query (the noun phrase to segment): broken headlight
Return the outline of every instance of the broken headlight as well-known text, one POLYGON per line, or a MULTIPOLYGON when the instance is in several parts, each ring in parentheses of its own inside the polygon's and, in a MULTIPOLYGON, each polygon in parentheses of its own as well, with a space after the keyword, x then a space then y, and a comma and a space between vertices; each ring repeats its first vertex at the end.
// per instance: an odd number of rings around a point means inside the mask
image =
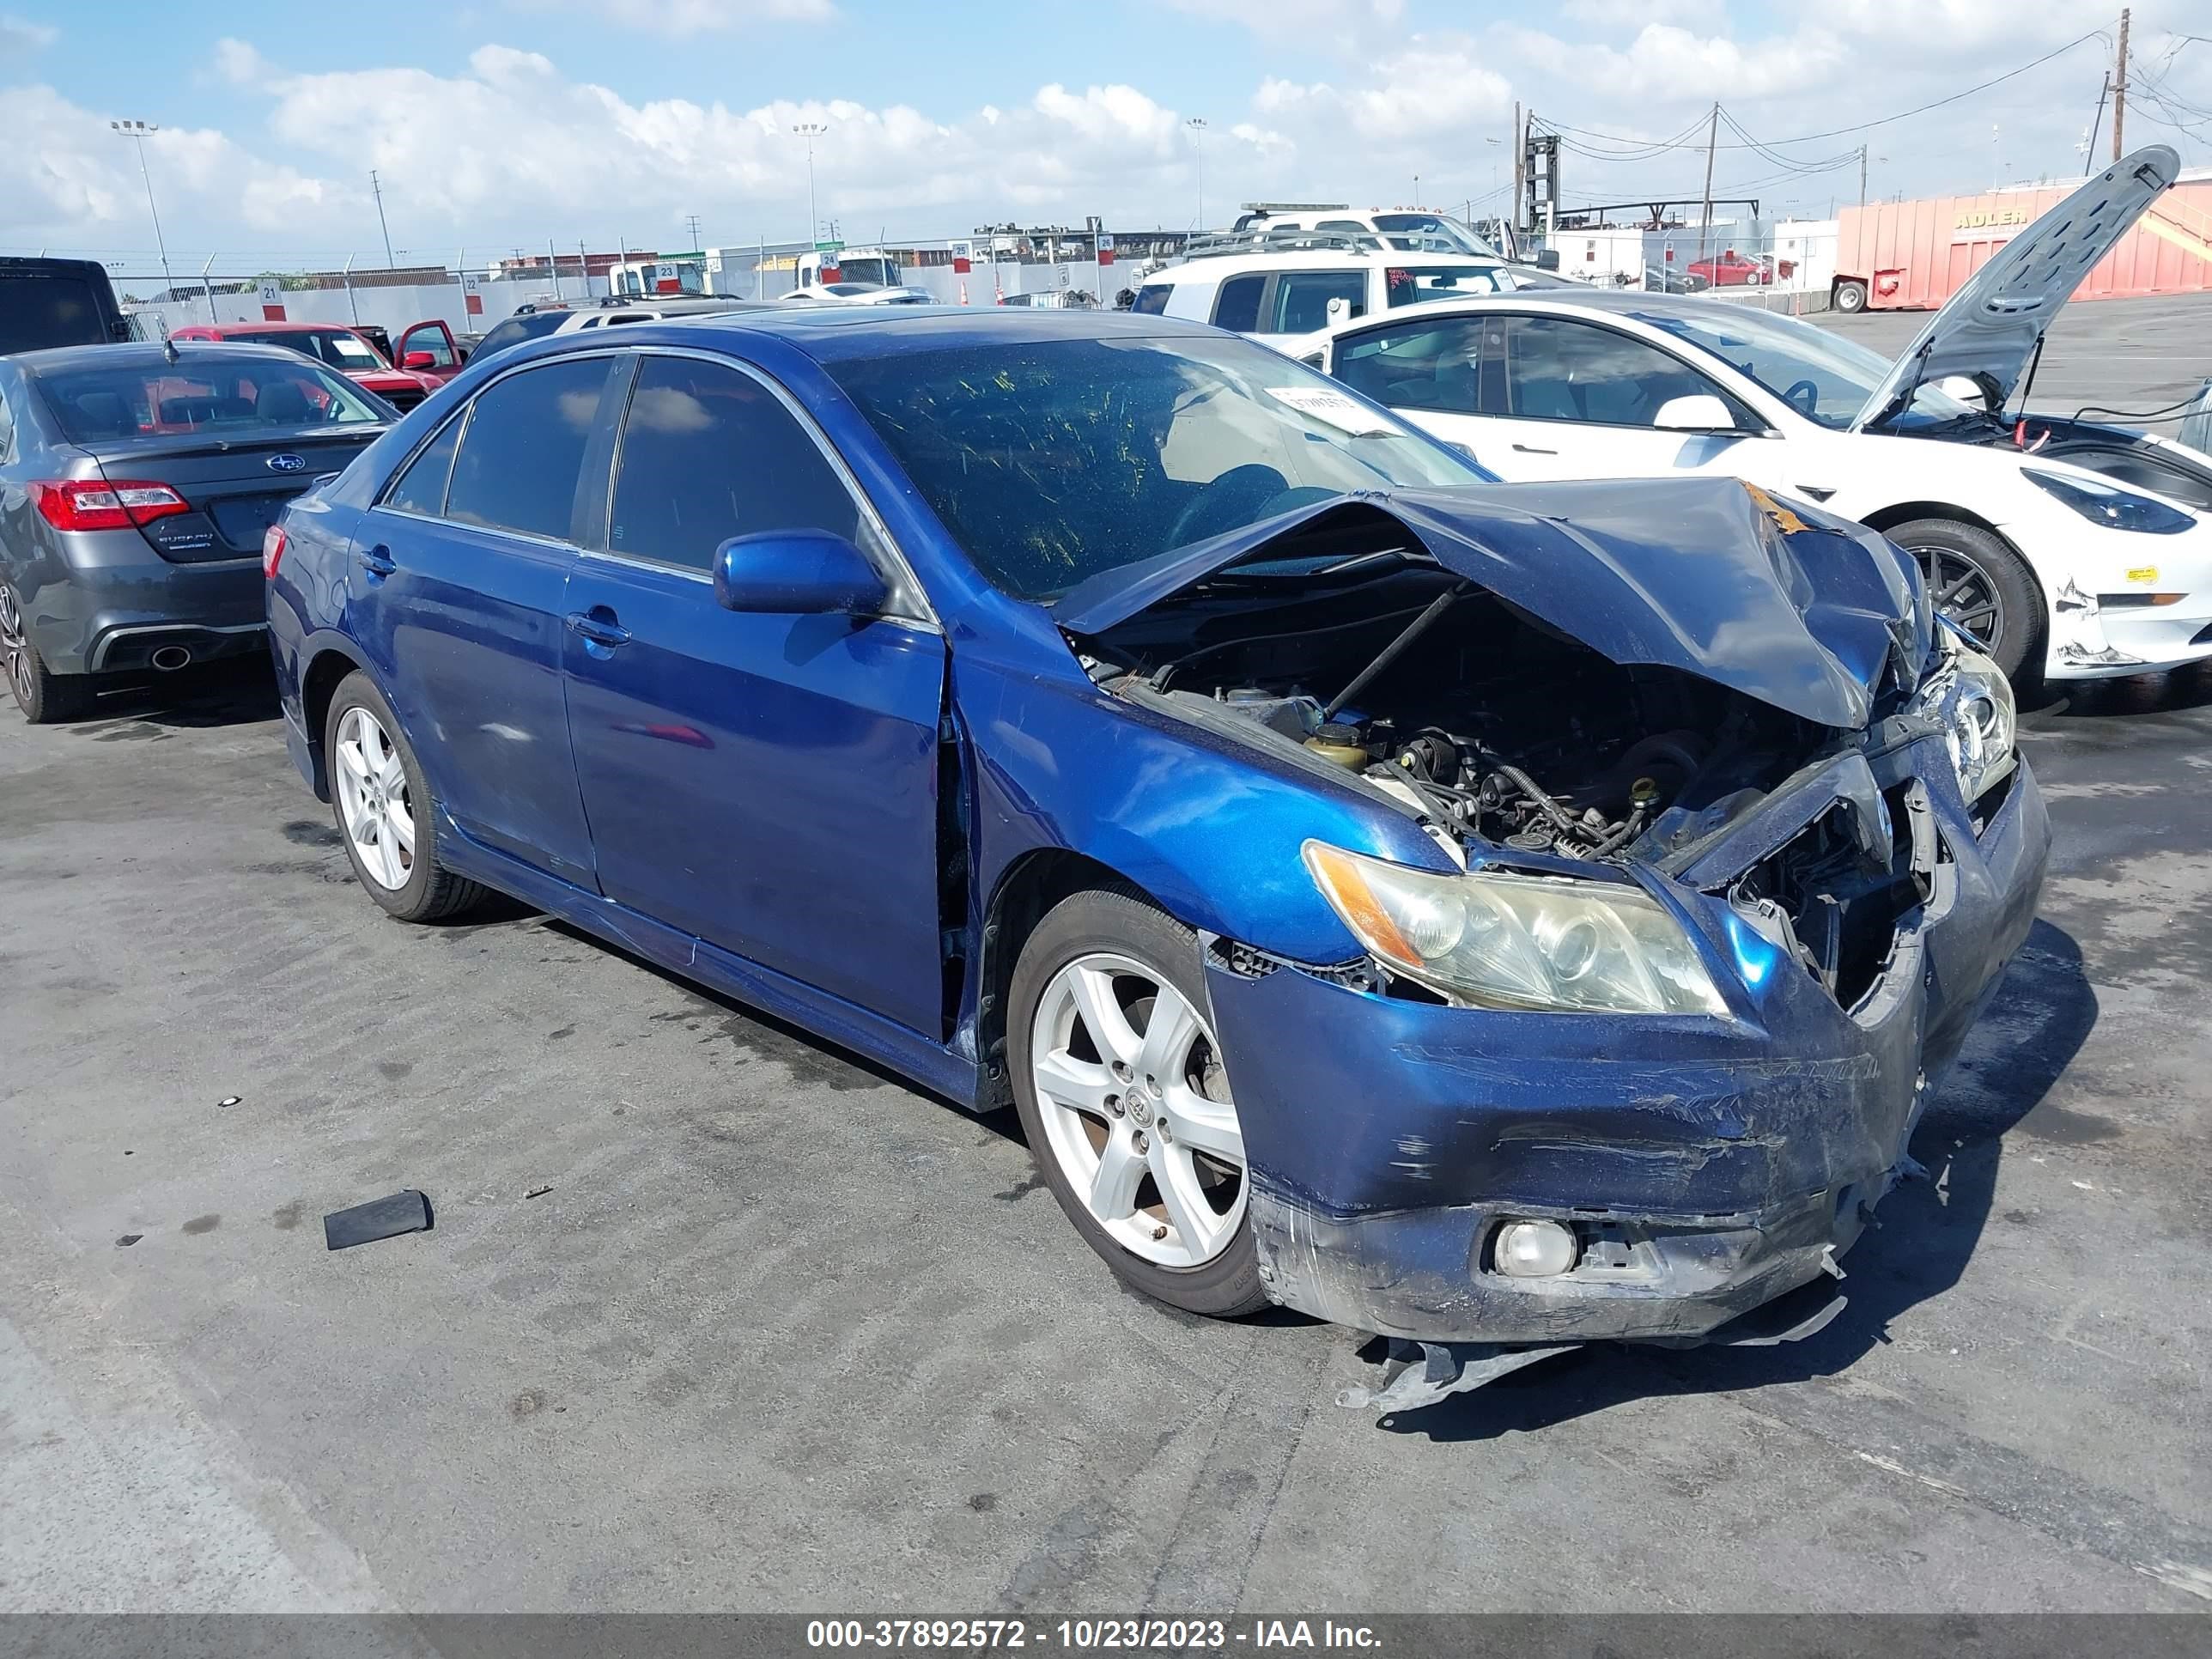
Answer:
POLYGON ((1686 929, 1675 917, 1641 889, 1621 884, 1483 872, 1440 875, 1308 842, 1304 860, 1322 892, 1360 942, 1389 967, 1460 1002, 1492 1008, 1641 1013, 1720 1014, 1726 1007, 1686 929))
POLYGON ((2017 763, 2017 718, 2014 695, 2007 677, 1994 660, 1954 639, 1935 670, 1923 679, 1915 711, 1942 726, 1964 799, 1972 803, 2009 774, 2017 763))

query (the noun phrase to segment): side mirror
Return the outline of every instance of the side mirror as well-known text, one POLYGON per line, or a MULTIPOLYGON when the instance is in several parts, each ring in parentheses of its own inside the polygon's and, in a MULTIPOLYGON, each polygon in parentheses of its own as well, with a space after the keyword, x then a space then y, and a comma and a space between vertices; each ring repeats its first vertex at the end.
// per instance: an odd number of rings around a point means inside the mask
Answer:
POLYGON ((879 615, 890 595, 884 580, 860 550, 842 536, 817 530, 789 530, 752 534, 726 540, 717 550, 713 569, 717 603, 733 612, 794 615, 846 614, 866 617, 879 615))
POLYGON ((1700 433, 1732 433, 1740 429, 1726 403, 1718 397, 1709 393, 1681 396, 1668 400, 1658 410, 1652 423, 1658 428, 1700 433))
POLYGON ((1329 298, 1326 304, 1326 314, 1328 324, 1332 326, 1342 324, 1351 318, 1351 302, 1341 295, 1329 298))
POLYGON ((1536 252, 1534 262, 1539 269, 1549 271, 1559 270, 1560 264, 1560 256, 1556 249, 1547 248, 1536 252))
POLYGON ((434 369, 437 367, 436 360, 433 353, 426 350, 408 350, 404 354, 400 366, 404 369, 409 371, 427 371, 434 369))

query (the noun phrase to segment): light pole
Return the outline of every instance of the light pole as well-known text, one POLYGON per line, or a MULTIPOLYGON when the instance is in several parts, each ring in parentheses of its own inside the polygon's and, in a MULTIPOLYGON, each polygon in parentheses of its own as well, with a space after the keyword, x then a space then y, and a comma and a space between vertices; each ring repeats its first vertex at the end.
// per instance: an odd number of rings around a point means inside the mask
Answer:
POLYGON ((380 224, 387 255, 387 269, 396 269, 396 264, 381 199, 380 184, 377 170, 371 169, 372 189, 380 218, 380 224))
POLYGON ((1193 135, 1197 154, 1198 198, 1198 228, 1202 232, 1205 228, 1205 184, 1204 138, 1208 124, 1205 118, 1193 116, 1185 121, 1184 125, 1193 135))
POLYGON ((806 144, 810 215, 809 243, 819 240, 819 221, 816 198, 813 159, 814 140, 825 135, 830 129, 827 123, 810 121, 794 124, 790 129, 793 134, 801 137, 806 144))
POLYGON ((146 137, 160 131, 159 127, 140 120, 111 120, 111 128, 119 135, 137 142, 143 180, 164 275, 165 289, 173 290, 173 283, 150 181, 150 175, 143 148, 146 137))

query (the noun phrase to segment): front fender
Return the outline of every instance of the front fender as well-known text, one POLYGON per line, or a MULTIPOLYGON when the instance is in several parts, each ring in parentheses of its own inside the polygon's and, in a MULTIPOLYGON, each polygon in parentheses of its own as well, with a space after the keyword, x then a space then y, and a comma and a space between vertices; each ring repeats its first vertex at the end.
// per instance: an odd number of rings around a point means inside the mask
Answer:
POLYGON ((1348 779, 1341 785, 1083 684, 1018 677, 994 665, 964 667, 956 656, 955 693, 976 760, 975 864, 981 891, 989 895, 1015 861, 1040 848, 1073 851, 1121 872, 1186 924, 1297 961, 1322 963, 1354 958, 1363 950, 1315 887, 1300 858, 1310 837, 1391 860, 1440 870, 1453 867, 1407 815, 1364 796, 1348 779))

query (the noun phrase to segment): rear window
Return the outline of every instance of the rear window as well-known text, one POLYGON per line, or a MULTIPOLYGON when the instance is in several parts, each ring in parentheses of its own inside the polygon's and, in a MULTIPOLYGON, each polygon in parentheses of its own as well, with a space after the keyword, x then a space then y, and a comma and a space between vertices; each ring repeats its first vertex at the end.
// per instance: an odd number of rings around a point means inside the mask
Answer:
POLYGON ((40 372, 34 379, 41 396, 70 442, 87 443, 112 439, 204 432, 233 434, 329 425, 368 425, 389 418, 386 412, 347 382, 307 361, 241 360, 212 362, 191 353, 174 365, 161 361, 126 366, 101 365, 40 372))
POLYGON ((1509 290, 1495 270, 1462 266, 1429 268, 1392 266, 1386 270, 1387 303, 1392 307, 1449 299, 1493 295, 1509 290))
POLYGON ((227 332, 223 337, 234 342, 277 346, 301 351, 345 373, 375 372, 391 367, 363 337, 343 329, 305 331, 272 331, 265 332, 227 332))
POLYGON ((105 343, 110 339, 105 310, 90 282, 74 276, 0 275, 0 355, 63 346, 105 343))
POLYGON ((563 311, 536 313, 512 317, 498 324, 484 336, 475 355, 487 356, 532 338, 552 332, 572 313, 563 311))

